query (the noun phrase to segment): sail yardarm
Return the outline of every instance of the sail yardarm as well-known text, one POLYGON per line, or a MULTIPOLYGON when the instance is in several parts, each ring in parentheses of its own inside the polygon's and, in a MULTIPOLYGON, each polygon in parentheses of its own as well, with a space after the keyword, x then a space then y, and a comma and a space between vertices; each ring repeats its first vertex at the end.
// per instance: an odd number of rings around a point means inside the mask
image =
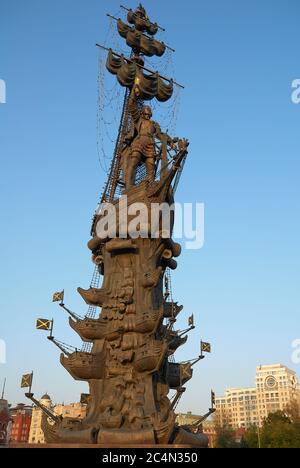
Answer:
POLYGON ((107 59, 106 66, 109 72, 116 75, 118 71, 118 70, 122 65, 122 59, 114 55, 111 49, 110 48, 107 59))
POLYGON ((158 30, 158 26, 156 23, 152 23, 148 20, 142 18, 136 15, 133 11, 129 11, 127 17, 127 19, 129 23, 134 25, 137 29, 141 31, 145 31, 149 34, 151 35, 155 35, 156 34, 158 30))
POLYGON ((136 76, 137 68, 135 63, 126 63, 124 60, 122 65, 119 69, 117 73, 117 77, 119 82, 122 86, 131 88, 133 85, 135 81, 136 76))
POLYGON ((149 73, 145 74, 141 68, 134 61, 126 60, 123 56, 118 57, 114 55, 110 48, 106 65, 111 74, 117 75, 118 80, 121 85, 128 88, 132 88, 136 79, 139 78, 140 98, 142 100, 150 100, 154 98, 161 102, 164 102, 171 98, 173 91, 173 80, 166 81, 156 73, 149 73))
POLYGON ((150 75, 146 75, 140 71, 139 71, 137 77, 138 75, 139 81, 139 87, 141 95, 143 100, 150 100, 156 97, 158 89, 158 80, 157 75, 154 74, 150 75))
POLYGON ((153 39, 150 39, 143 35, 142 34, 140 41, 140 48, 142 53, 149 56, 158 55, 156 56, 161 56, 165 53, 166 47, 164 43, 157 41, 153 39))
POLYGON ((120 36, 126 39, 126 42, 128 46, 145 55, 151 57, 155 55, 159 56, 159 57, 163 55, 166 49, 166 45, 162 42, 156 40, 141 33, 141 31, 130 27, 123 22, 123 21, 119 19, 117 25, 120 36))
POLYGON ((129 30, 126 37, 126 42, 128 46, 135 49, 140 51, 140 46, 142 34, 134 29, 133 30, 129 30))
POLYGON ((119 19, 117 23, 118 33, 119 31, 120 36, 126 39, 127 34, 131 29, 128 25, 121 20, 119 19))
POLYGON ((173 81, 168 82, 164 81, 161 77, 158 77, 157 93, 156 97, 158 101, 163 102, 167 101, 168 100, 172 97, 174 87, 173 86, 173 81))

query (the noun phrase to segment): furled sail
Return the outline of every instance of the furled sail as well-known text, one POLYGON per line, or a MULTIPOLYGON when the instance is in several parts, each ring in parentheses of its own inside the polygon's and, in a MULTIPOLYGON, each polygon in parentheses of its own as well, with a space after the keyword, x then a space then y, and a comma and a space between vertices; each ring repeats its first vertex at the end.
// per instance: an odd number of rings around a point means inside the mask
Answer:
POLYGON ((146 36, 140 31, 136 29, 129 26, 121 20, 119 18, 118 23, 118 31, 121 37, 125 38, 128 46, 132 48, 136 51, 150 57, 156 55, 160 57, 164 54, 166 48, 165 44, 154 39, 146 36))
POLYGON ((149 74, 145 74, 141 68, 134 62, 128 62, 122 57, 118 57, 114 55, 111 49, 109 50, 106 66, 109 72, 117 76, 119 82, 122 86, 132 88, 135 83, 138 84, 141 93, 139 97, 143 100, 150 100, 154 98, 161 102, 167 101, 173 95, 173 81, 167 82, 156 73, 149 74))
POLYGON ((145 31, 149 34, 151 35, 155 35, 156 34, 158 30, 158 26, 156 23, 152 23, 146 18, 141 15, 139 15, 133 11, 131 10, 130 10, 127 15, 127 19, 129 23, 134 25, 137 30, 141 31, 145 31))

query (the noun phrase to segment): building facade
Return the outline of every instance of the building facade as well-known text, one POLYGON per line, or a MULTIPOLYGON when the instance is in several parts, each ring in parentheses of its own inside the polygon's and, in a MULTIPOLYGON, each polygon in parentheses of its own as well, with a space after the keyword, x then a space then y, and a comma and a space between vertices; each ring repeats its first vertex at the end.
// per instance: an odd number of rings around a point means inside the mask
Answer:
POLYGON ((210 419, 205 421, 202 424, 202 428, 203 434, 207 435, 209 443, 208 444, 208 448, 213 448, 215 447, 216 439, 216 433, 215 424, 213 420, 210 419))
POLYGON ((10 438, 10 442, 21 443, 26 443, 29 441, 29 437, 31 422, 32 410, 33 408, 24 404, 20 404, 16 407, 10 409, 10 413, 12 421, 12 424, 10 438))
POLYGON ((178 413, 176 417, 176 422, 181 426, 187 425, 191 425, 193 424, 201 418, 201 415, 196 415, 191 413, 193 412, 188 411, 187 413, 178 413))
MULTIPOLYGON (((37 407, 33 407, 32 414, 30 430, 29 437, 29 443, 38 444, 45 443, 44 434, 42 430, 42 421, 43 411, 37 407)), ((51 398, 47 393, 40 399, 40 403, 44 406, 50 409, 52 406, 51 398)))
POLYGON ((9 433, 9 426, 11 423, 11 417, 10 417, 8 401, 6 400, 2 397, 0 400, 0 446, 3 445, 7 445, 8 441, 9 433))
POLYGON ((262 420, 268 416, 268 414, 281 410, 282 411, 291 406, 298 404, 300 395, 296 373, 285 366, 278 364, 271 366, 258 366, 256 372, 256 383, 258 406, 258 411, 259 419, 262 420))
POLYGON ((256 388, 233 388, 226 390, 225 396, 216 398, 216 409, 215 418, 217 426, 225 427, 237 428, 241 427, 246 428, 258 423, 257 409, 257 399, 256 388))
POLYGON ((57 404, 54 408, 54 413, 58 415, 60 415, 65 418, 67 417, 70 418, 77 418, 81 419, 85 418, 87 409, 87 405, 80 403, 72 403, 67 405, 61 404, 57 404))
POLYGON ((215 420, 217 425, 222 427, 227 426, 234 429, 241 428, 247 428, 253 425, 261 425, 268 414, 278 411, 283 411, 299 402, 300 394, 296 373, 285 366, 280 364, 262 365, 256 368, 256 386, 252 388, 236 388, 228 389, 223 397, 216 397, 216 409, 215 420))
MULTIPOLYGON (((40 403, 49 409, 55 414, 64 418, 70 418, 83 419, 86 415, 86 411, 87 405, 80 403, 73 403, 66 405, 62 404, 52 405, 52 402, 50 396, 46 394, 41 398, 40 403)), ((29 443, 36 444, 41 444, 45 443, 44 434, 42 430, 42 422, 43 412, 39 407, 34 407, 32 411, 32 415, 30 431, 29 438, 29 443)))

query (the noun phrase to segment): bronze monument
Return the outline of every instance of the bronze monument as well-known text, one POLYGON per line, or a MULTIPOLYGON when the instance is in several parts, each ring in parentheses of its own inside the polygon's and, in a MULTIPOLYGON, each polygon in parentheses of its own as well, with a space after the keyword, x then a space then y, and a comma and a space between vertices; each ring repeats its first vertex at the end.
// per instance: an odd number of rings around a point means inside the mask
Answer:
MULTIPOLYGON (((173 138, 162 132, 159 124, 152 119, 152 109, 144 103, 155 98, 162 103, 171 98, 175 82, 145 67, 144 57, 162 56, 167 46, 154 38, 160 26, 150 21, 144 8, 140 4, 136 10, 128 10, 127 23, 115 17, 119 34, 131 49, 130 59, 109 49, 106 66, 125 89, 123 109, 117 141, 106 186, 92 225, 91 238, 88 244, 98 275, 104 276, 101 288, 95 283, 89 290, 77 289, 91 310, 102 309, 98 318, 89 314, 83 319, 66 309, 70 314, 70 326, 86 344, 83 350, 70 352, 49 336, 63 351, 61 363, 74 379, 88 381, 90 393, 87 397, 88 410, 86 418, 81 421, 68 418, 50 417, 48 411, 43 420, 43 429, 47 443, 69 443, 130 445, 149 444, 184 444, 197 447, 207 447, 207 436, 177 426, 174 409, 185 389, 184 385, 192 376, 194 363, 202 357, 182 363, 175 363, 173 355, 177 348, 186 342, 187 335, 174 330, 176 319, 182 308, 163 292, 169 270, 175 270, 181 250, 180 245, 171 239, 175 213, 171 210, 169 230, 163 229, 161 217, 154 231, 151 219, 146 220, 141 227, 142 235, 132 237, 124 225, 120 228, 124 196, 129 210, 136 203, 143 203, 149 215, 153 204, 166 204, 171 207, 174 202, 174 193, 187 155, 188 143, 187 139, 173 138), (99 235, 99 223, 107 218, 107 203, 116 208, 117 228, 115 234, 99 235), (171 388, 176 391, 172 401, 167 397, 171 388)), ((134 217, 128 216, 127 226, 134 217)), ((188 330, 194 328, 192 319, 188 330)))

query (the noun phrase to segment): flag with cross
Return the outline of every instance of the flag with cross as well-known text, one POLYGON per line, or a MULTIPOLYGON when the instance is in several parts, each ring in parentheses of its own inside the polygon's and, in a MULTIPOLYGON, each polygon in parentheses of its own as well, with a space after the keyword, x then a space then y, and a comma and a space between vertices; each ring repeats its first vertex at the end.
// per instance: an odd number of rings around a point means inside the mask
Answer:
POLYGON ((53 321, 48 319, 44 319, 40 318, 41 319, 37 319, 36 325, 36 329, 41 330, 50 331, 52 327, 53 321))
POLYGON ((215 393, 212 389, 211 391, 211 407, 212 409, 215 408, 216 399, 215 394, 215 393))
POLYGON ((55 292, 52 297, 52 302, 59 302, 63 303, 64 297, 64 290, 60 292, 55 292))
POLYGON ((194 325, 194 315, 192 314, 188 319, 188 326, 189 326, 193 327, 194 325))
POLYGON ((21 388, 30 388, 30 390, 32 385, 33 379, 33 372, 30 374, 24 374, 22 377, 21 384, 21 388))
POLYGON ((211 353, 211 345, 210 343, 201 341, 201 355, 203 352, 207 353, 211 353))

